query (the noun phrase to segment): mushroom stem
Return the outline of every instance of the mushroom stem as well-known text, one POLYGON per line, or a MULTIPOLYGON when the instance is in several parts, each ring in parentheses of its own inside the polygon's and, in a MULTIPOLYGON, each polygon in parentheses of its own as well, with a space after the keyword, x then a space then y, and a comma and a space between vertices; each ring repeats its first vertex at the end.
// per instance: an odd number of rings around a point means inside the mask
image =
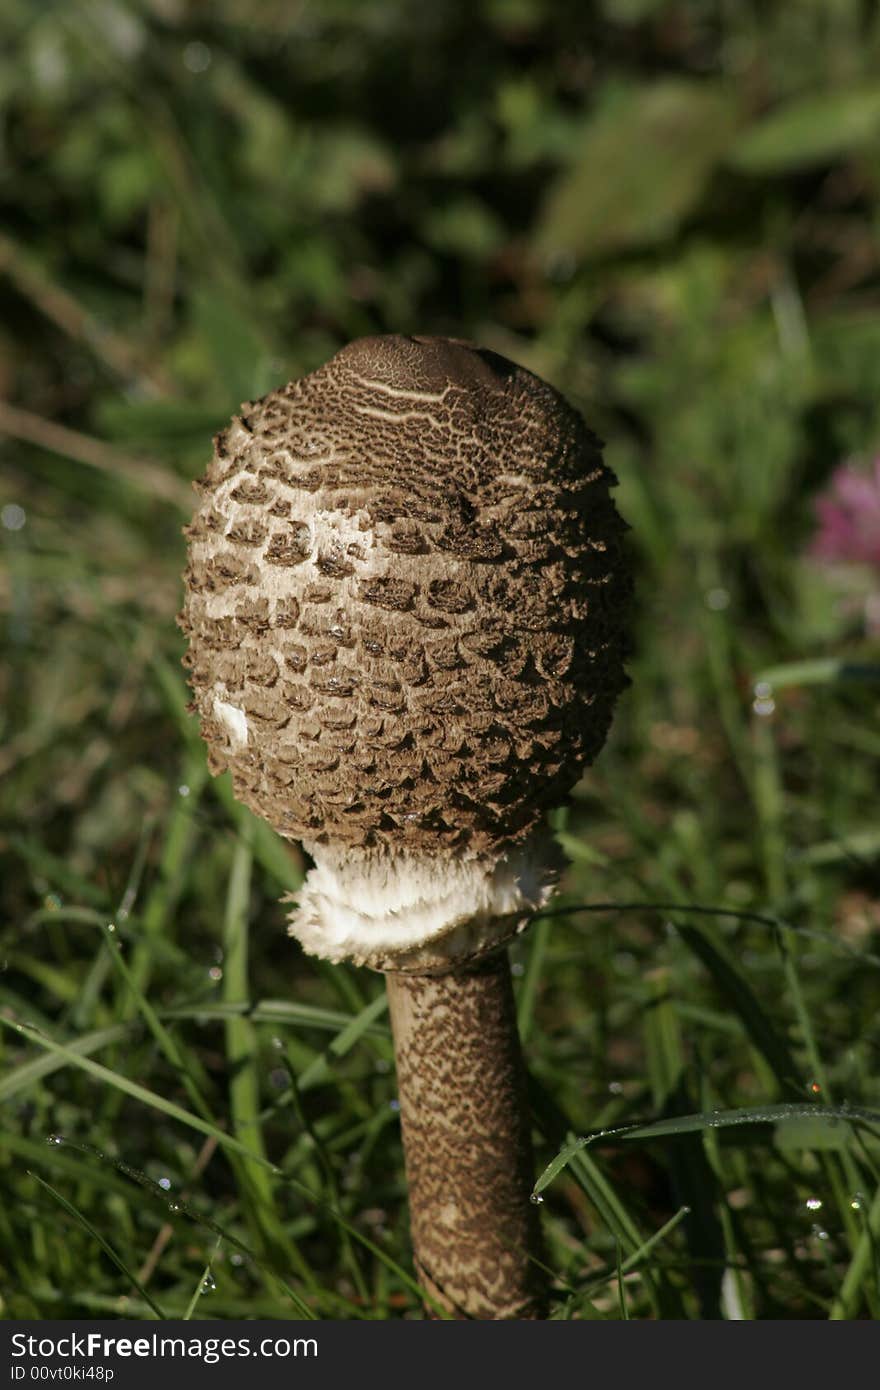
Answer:
POLYGON ((479 962, 442 975, 386 975, 396 1055, 398 1085, 410 1203, 410 1225, 417 1269, 421 1285, 455 1317, 492 1320, 540 1318, 545 1315, 546 1287, 540 1263, 540 1238, 536 1207, 530 1202, 533 1168, 524 1068, 517 1029, 508 957, 504 950, 479 962))

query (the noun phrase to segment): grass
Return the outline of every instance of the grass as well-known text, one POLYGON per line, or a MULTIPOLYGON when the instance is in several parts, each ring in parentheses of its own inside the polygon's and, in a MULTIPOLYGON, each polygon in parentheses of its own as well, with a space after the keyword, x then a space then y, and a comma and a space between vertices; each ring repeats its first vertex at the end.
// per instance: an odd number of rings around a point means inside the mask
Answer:
POLYGON ((850 0, 762 12, 700 4, 598 4, 592 18, 535 0, 433 9, 334 0, 316 17, 269 0, 256 11, 228 0, 207 21, 142 0, 99 7, 10 0, 3 15, 0 315, 4 691, 0 753, 0 1313, 7 1318, 163 1317, 391 1319, 422 1316, 411 1268, 393 1058, 380 976, 306 959, 286 936, 282 897, 297 890, 305 863, 208 776, 183 677, 176 627, 189 480, 203 471, 208 438, 246 398, 314 367, 346 339, 370 331, 458 332, 517 358, 563 388, 608 441, 638 578, 632 678, 606 749, 551 826, 571 859, 562 897, 512 950, 520 1022, 529 1061, 540 1205, 556 1318, 876 1318, 880 1312, 880 833, 877 814, 878 654, 860 616, 872 575, 828 574, 805 559, 816 495, 841 457, 876 453, 880 441, 877 212, 876 25, 850 0), (700 133, 646 200, 633 194, 677 152, 700 133))

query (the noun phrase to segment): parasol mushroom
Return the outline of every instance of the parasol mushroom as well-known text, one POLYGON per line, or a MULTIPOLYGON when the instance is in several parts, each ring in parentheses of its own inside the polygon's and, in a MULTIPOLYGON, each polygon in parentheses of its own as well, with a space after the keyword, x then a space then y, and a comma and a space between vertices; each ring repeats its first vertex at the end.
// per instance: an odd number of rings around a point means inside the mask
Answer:
POLYGON ((620 519, 608 491, 614 480, 581 417, 545 382, 498 355, 456 339, 388 336, 356 340, 311 374, 248 405, 218 437, 192 525, 182 626, 189 638, 187 662, 212 772, 231 771, 237 797, 286 837, 301 841, 314 861, 291 916, 291 932, 309 953, 386 972, 395 1045, 414 1252, 421 1282, 455 1317, 540 1317, 544 1307, 527 1106, 505 944, 549 898, 560 869, 543 814, 562 801, 603 744, 624 676, 624 617, 629 591, 620 519))

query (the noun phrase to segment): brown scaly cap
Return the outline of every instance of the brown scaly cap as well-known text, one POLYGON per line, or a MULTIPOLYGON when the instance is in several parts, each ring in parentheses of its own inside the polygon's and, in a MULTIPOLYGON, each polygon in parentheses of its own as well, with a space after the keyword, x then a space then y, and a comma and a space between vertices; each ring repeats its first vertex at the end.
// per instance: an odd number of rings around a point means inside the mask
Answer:
POLYGON ((216 444, 192 525, 182 626, 191 641, 187 662, 213 773, 231 769, 237 796, 286 837, 304 840, 313 853, 429 861, 475 858, 493 862, 525 845, 547 808, 559 803, 602 746, 624 678, 625 617, 630 585, 622 551, 623 524, 609 495, 614 480, 581 417, 546 382, 492 352, 453 339, 388 336, 357 340, 308 376, 245 406, 216 444))

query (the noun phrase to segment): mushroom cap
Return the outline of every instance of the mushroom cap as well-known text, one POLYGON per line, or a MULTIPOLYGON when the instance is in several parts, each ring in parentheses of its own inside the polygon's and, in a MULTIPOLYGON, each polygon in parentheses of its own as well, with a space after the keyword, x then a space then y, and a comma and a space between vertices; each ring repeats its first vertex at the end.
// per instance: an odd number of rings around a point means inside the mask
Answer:
POLYGON ((383 336, 355 340, 315 372, 249 404, 217 438, 189 535, 190 555, 181 625, 188 636, 190 678, 213 773, 231 769, 237 797, 284 835, 339 863, 352 854, 372 865, 405 859, 441 868, 453 858, 494 868, 504 856, 521 854, 547 809, 562 800, 603 744, 624 677, 629 576, 621 542, 625 528, 609 494, 615 477, 602 463, 599 442, 560 394, 533 374, 492 352, 449 338, 383 336))

